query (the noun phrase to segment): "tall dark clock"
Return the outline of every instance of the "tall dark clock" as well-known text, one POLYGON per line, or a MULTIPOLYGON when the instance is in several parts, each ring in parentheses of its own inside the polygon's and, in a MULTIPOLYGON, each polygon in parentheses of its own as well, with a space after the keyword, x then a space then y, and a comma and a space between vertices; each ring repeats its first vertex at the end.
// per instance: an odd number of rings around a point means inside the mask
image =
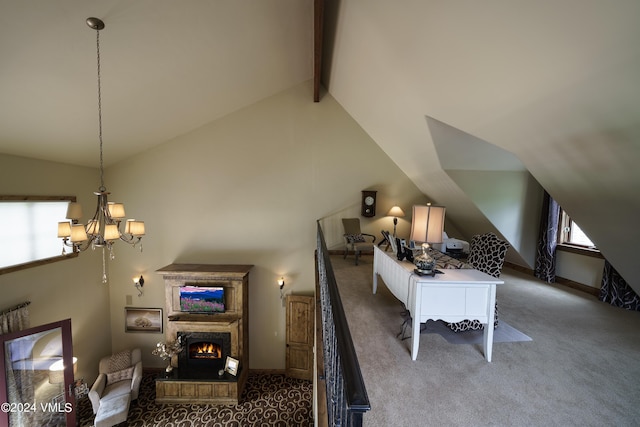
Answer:
POLYGON ((365 217, 371 217, 375 216, 376 204, 376 195, 377 191, 362 191, 362 196, 361 215, 365 217))

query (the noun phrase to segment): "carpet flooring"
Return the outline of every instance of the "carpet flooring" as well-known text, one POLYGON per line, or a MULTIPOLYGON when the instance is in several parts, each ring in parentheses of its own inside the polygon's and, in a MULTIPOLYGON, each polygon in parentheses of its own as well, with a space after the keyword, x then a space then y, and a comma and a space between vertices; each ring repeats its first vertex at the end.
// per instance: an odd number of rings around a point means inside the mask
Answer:
POLYGON ((357 267, 350 256, 344 261, 341 255, 331 258, 346 315, 372 409, 364 415, 364 425, 368 427, 406 426, 479 427, 565 427, 640 426, 640 313, 620 309, 601 302, 591 295, 558 285, 544 283, 529 275, 505 268, 501 277, 506 282, 496 290, 501 320, 531 337, 532 341, 494 343, 491 364, 485 360, 481 344, 454 345, 436 333, 422 333, 417 360, 411 360, 409 340, 401 340, 396 336, 401 331, 403 306, 384 285, 379 284, 377 294, 372 293, 372 256, 362 256, 357 267))
MULTIPOLYGON (((279 374, 258 374, 250 373, 240 401, 237 405, 171 404, 155 404, 155 373, 144 373, 138 400, 131 403, 127 422, 118 426, 141 427, 227 427, 277 426, 281 427, 313 425, 312 398, 312 382, 288 378, 279 374)), ((84 427, 93 426, 94 415, 88 398, 83 398, 78 405, 77 417, 79 426, 84 427)))

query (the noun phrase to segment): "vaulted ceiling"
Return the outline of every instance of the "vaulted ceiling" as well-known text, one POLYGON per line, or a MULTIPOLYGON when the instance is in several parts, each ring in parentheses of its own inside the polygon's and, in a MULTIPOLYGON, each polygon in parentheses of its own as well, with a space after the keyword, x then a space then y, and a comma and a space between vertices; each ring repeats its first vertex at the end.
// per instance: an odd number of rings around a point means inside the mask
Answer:
MULTIPOLYGON (((468 156, 474 146, 491 144, 515 155, 538 182, 573 216, 613 265, 636 289, 640 291, 640 264, 634 261, 636 242, 640 241, 640 167, 640 3, 632 0, 615 0, 610 2, 570 0, 534 2, 492 1, 417 1, 402 5, 382 0, 346 0, 330 3, 326 81, 329 91, 425 194, 455 214, 457 225, 477 223, 482 214, 461 191, 442 166, 439 149, 456 140, 461 157, 468 156)), ((467 161, 466 168, 485 169, 479 157, 474 165, 467 161)))
MULTIPOLYGON (((625 277, 634 282, 640 275, 640 263, 635 262, 635 242, 640 241, 640 167, 640 3, 635 0, 485 1, 454 1, 326 0, 323 81, 328 91, 423 192, 458 215, 458 222, 473 222, 474 209, 446 173, 437 152, 454 136, 468 145, 488 143, 514 154, 534 177, 576 219, 625 277)), ((79 165, 97 166, 97 123, 95 33, 84 22, 89 15, 104 19, 107 27, 100 33, 105 144, 105 164, 112 164, 313 77, 313 0, 99 0, 0 0, 0 152, 79 165)))
POLYGON ((105 164, 111 164, 201 126, 227 114, 312 78, 312 59, 313 10, 310 1, 286 0, 247 1, 171 0, 34 0, 22 1, 0 0, 0 152, 82 165, 97 166, 97 97, 96 32, 87 26, 85 19, 94 15, 103 20, 106 26, 100 33, 103 126, 105 145, 105 164))

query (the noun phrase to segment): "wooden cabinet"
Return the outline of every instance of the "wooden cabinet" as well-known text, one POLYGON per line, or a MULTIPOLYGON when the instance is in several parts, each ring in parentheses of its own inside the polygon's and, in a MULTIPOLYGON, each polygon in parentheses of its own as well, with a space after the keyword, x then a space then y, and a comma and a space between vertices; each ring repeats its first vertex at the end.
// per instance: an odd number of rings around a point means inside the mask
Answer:
POLYGON ((172 264, 158 270, 165 282, 166 337, 167 341, 175 341, 179 333, 191 333, 212 332, 229 334, 229 356, 239 360, 239 369, 236 377, 226 374, 222 377, 217 377, 217 373, 212 374, 211 378, 191 377, 178 365, 179 356, 174 357, 172 364, 177 367, 170 378, 157 378, 156 383, 156 402, 161 403, 205 403, 228 404, 238 403, 249 373, 249 349, 248 276, 252 265, 179 264, 172 264), (225 312, 214 314, 200 314, 181 312, 180 307, 180 288, 188 284, 195 286, 216 286, 224 288, 225 312))
POLYGON ((233 404, 238 403, 239 393, 237 382, 215 382, 211 380, 181 380, 161 379, 156 382, 156 403, 181 403, 188 404, 192 403, 197 404, 205 403, 228 404, 233 404))
POLYGON ((314 298, 310 296, 287 295, 286 300, 286 375, 293 378, 308 380, 313 380, 313 358, 314 322, 314 298))

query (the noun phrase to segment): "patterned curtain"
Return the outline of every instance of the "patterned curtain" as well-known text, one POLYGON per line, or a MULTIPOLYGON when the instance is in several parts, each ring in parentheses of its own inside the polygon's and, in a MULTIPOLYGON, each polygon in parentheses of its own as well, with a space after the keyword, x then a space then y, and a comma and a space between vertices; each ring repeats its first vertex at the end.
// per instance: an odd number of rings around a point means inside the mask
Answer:
POLYGON ((556 277, 555 273, 556 269, 556 249, 558 237, 558 230, 560 207, 556 201, 545 191, 541 216, 540 227, 540 234, 537 249, 536 263, 534 272, 534 276, 549 283, 555 282, 556 277))
POLYGON ((27 302, 16 307, 2 312, 0 312, 0 335, 6 333, 13 332, 29 328, 29 316, 28 307, 29 303, 27 302))
POLYGON ((612 266, 606 259, 605 263, 599 298, 601 301, 609 303, 614 306, 636 311, 640 311, 640 298, 635 292, 612 266))

